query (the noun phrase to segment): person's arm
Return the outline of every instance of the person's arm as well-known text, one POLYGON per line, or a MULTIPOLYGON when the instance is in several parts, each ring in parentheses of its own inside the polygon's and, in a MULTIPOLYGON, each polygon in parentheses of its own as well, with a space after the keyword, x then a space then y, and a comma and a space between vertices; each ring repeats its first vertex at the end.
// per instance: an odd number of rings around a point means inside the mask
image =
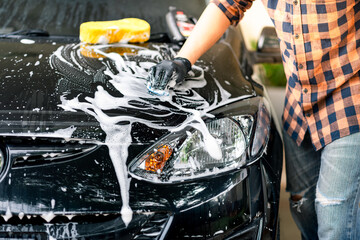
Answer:
POLYGON ((219 7, 212 3, 210 3, 206 8, 199 19, 194 28, 191 34, 182 47, 180 51, 176 56, 188 59, 192 65, 212 46, 217 42, 227 29, 230 25, 230 21, 226 16, 219 8, 219 7))
POLYGON ((183 81, 186 75, 191 69, 191 65, 195 63, 203 54, 217 42, 231 24, 237 24, 238 22, 243 16, 246 9, 250 8, 253 0, 213 0, 206 8, 197 22, 195 27, 187 40, 180 50, 176 57, 172 60, 165 60, 150 69, 147 86, 149 91, 159 95, 163 94, 162 90, 169 86, 183 81), (170 84, 169 82, 174 82, 170 84))

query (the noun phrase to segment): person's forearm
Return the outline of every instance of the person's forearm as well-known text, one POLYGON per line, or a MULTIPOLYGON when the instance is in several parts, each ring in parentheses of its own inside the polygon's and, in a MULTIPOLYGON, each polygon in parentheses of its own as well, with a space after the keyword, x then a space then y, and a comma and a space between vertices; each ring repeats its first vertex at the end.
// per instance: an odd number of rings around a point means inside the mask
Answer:
POLYGON ((214 4, 210 3, 202 14, 197 23, 191 34, 177 55, 177 57, 181 57, 186 58, 193 64, 212 46, 216 43, 230 25, 230 22, 223 12, 214 4))

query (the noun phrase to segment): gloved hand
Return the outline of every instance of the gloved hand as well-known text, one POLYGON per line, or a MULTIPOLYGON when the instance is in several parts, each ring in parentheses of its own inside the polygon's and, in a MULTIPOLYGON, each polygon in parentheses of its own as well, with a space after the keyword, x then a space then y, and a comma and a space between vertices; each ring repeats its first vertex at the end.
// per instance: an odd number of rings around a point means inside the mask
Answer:
POLYGON ((167 85, 168 85, 170 81, 174 81, 174 85, 184 80, 187 74, 191 69, 191 62, 185 58, 177 57, 172 60, 165 60, 154 66, 150 69, 149 74, 147 79, 148 83, 148 89, 159 90, 164 90, 167 85))

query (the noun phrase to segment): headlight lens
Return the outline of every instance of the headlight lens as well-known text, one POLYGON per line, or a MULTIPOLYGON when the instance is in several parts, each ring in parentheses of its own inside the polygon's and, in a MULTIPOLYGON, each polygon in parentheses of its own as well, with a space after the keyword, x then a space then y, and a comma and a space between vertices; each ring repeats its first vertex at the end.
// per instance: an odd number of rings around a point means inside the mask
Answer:
POLYGON ((195 129, 187 129, 182 132, 173 133, 164 138, 150 148, 133 162, 129 166, 130 174, 134 177, 152 181, 171 182, 182 181, 204 176, 211 174, 225 172, 243 166, 246 162, 246 150, 249 141, 249 137, 253 123, 253 117, 250 115, 243 115, 230 118, 217 119, 206 123, 209 132, 213 136, 220 147, 222 154, 222 158, 216 159, 211 156, 206 149, 206 143, 201 132, 195 129))

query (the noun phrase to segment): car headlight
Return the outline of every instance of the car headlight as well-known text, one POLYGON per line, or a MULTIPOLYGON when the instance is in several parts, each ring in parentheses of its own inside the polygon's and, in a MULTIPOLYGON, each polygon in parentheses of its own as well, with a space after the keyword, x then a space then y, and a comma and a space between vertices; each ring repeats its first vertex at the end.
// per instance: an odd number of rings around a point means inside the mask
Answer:
POLYGON ((159 141, 142 154, 129 165, 129 172, 133 177, 154 182, 162 182, 167 183, 187 180, 202 177, 211 174, 218 174, 244 166, 246 163, 246 150, 249 144, 251 131, 254 120, 251 115, 238 115, 240 116, 227 117, 210 121, 206 123, 209 132, 215 139, 220 147, 222 153, 222 157, 218 159, 211 156, 206 149, 206 142, 199 130, 188 128, 183 131, 170 134, 159 141))

